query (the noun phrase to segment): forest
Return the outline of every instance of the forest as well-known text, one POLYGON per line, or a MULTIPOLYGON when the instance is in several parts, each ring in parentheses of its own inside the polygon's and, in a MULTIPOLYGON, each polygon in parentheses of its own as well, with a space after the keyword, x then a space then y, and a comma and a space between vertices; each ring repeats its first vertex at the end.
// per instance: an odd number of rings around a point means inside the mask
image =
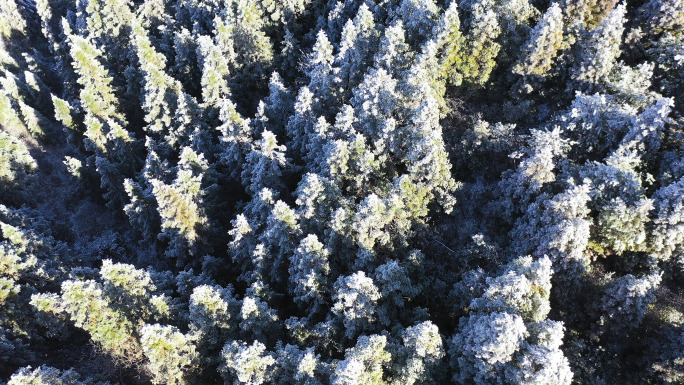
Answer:
POLYGON ((311 385, 516 384, 543 385, 684 384, 684 0, 161 0, 0 0, 0 385, 295 384, 311 385))

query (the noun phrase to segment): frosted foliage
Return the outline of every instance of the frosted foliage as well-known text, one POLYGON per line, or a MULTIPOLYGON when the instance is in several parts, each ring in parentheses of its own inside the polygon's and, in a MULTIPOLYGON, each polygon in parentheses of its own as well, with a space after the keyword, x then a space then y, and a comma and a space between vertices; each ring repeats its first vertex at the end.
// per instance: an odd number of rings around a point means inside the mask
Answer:
POLYGON ((399 264, 398 260, 391 260, 376 268, 375 275, 375 280, 382 289, 382 294, 385 299, 390 299, 390 297, 396 301, 398 306, 402 306, 404 297, 409 298, 414 297, 418 291, 412 284, 405 267, 399 264))
POLYGON ((473 381, 477 384, 487 384, 495 381, 497 377, 501 376, 504 368, 512 359, 527 333, 523 320, 520 316, 497 312, 485 315, 473 315, 461 320, 458 333, 454 335, 450 341, 450 347, 451 365, 455 372, 453 380, 461 384, 469 384, 473 381))
POLYGON ((371 278, 366 276, 362 270, 349 276, 342 276, 335 282, 333 299, 334 303, 333 309, 333 313, 341 317, 346 329, 346 335, 349 337, 354 336, 357 332, 369 329, 376 316, 376 310, 377 302, 381 297, 381 295, 371 278))
POLYGON ((544 194, 529 206, 525 216, 517 221, 511 234, 514 240, 513 244, 519 254, 532 253, 537 256, 548 255, 554 266, 554 271, 583 271, 588 262, 583 254, 587 245, 590 233, 591 222, 587 217, 590 212, 586 205, 590 200, 587 185, 571 186, 566 191, 551 198, 544 194))
MULTIPOLYGON (((411 122, 414 128, 411 133, 406 152, 405 159, 410 176, 414 183, 421 185, 425 184, 427 198, 425 202, 418 201, 411 204, 418 206, 426 206, 428 201, 435 196, 437 201, 447 213, 451 212, 454 204, 453 193, 457 186, 451 175, 451 164, 443 141, 441 127, 439 121, 439 109, 437 101, 425 90, 421 88, 421 103, 412 111, 411 122)), ((403 190, 402 195, 408 193, 403 190)))
POLYGON ((591 222, 587 219, 589 212, 587 205, 589 199, 588 188, 584 185, 573 187, 564 193, 553 198, 547 210, 542 218, 541 223, 554 224, 547 228, 537 249, 540 254, 547 253, 551 256, 552 262, 560 264, 560 269, 567 268, 570 262, 585 264, 583 252, 588 242, 591 222))
POLYGON ((292 256, 290 257, 289 278, 293 290, 295 302, 304 305, 320 304, 324 302, 324 297, 328 289, 327 287, 328 275, 330 271, 328 260, 329 252, 318 239, 315 235, 309 235, 302 240, 292 256))
POLYGON ((427 362, 434 363, 445 356, 441 337, 439 333, 438 327, 429 321, 425 321, 414 326, 407 328, 403 333, 403 345, 410 350, 414 355, 423 359, 427 362))
POLYGON ((267 332, 272 325, 278 318, 275 311, 269 308, 267 303, 263 302, 260 298, 252 296, 245 296, 242 302, 242 306, 240 310, 240 316, 242 320, 239 325, 242 332, 249 332, 255 337, 261 339, 265 338, 267 332))
POLYGON ((23 143, 4 131, 0 131, 0 191, 5 192, 12 185, 24 183, 27 176, 37 168, 37 164, 23 143))
POLYGON ((202 285, 193 289, 190 299, 189 308, 189 316, 192 326, 201 332, 202 338, 212 345, 218 343, 222 332, 226 331, 231 328, 230 321, 231 317, 228 298, 230 297, 230 293, 226 290, 218 286, 214 287, 206 285, 202 285))
POLYGON ((72 369, 64 371, 48 366, 44 365, 34 369, 30 366, 22 368, 12 375, 7 385, 80 385, 87 383, 80 381, 80 376, 72 369))
POLYGON ((144 129, 149 133, 158 136, 165 134, 172 128, 174 112, 177 107, 177 99, 181 92, 182 85, 165 71, 166 65, 166 58, 156 50, 141 25, 135 25, 133 29, 133 38, 134 46, 144 77, 143 109, 145 113, 145 120, 149 125, 144 129))
POLYGON ((520 354, 516 365, 507 368, 505 375, 507 382, 513 384, 540 385, 571 385, 573 376, 568 360, 560 349, 549 349, 545 347, 535 346, 529 346, 524 350, 524 354, 520 354))
POLYGON ((297 208, 296 212, 302 222, 302 228, 314 231, 320 230, 329 217, 341 198, 341 193, 338 187, 333 184, 329 179, 316 174, 306 173, 299 184, 295 193, 297 208))
POLYGON ((684 1, 680 0, 650 0, 640 8, 652 34, 656 34, 664 32, 681 32, 684 27, 684 1))
POLYGON ((114 264, 111 260, 107 259, 103 261, 100 271, 101 277, 106 281, 105 290, 112 286, 128 295, 135 297, 147 297, 157 289, 152 281, 150 274, 146 271, 137 269, 132 265, 119 263, 114 264))
POLYGON ((684 261, 684 177, 676 182, 659 189, 654 195, 655 216, 653 220, 652 249, 655 254, 658 258, 666 260, 673 256, 684 261))
POLYGON ((590 179, 591 185, 592 205, 601 207, 613 198, 620 198, 627 204, 634 204, 644 193, 642 182, 643 177, 637 170, 642 161, 639 152, 627 148, 621 147, 607 157, 604 163, 595 163, 586 168, 582 173, 584 178, 590 179))
POLYGON ((669 116, 674 105, 674 100, 671 98, 660 98, 654 103, 639 114, 632 128, 622 140, 621 144, 628 145, 634 145, 640 150, 649 153, 654 153, 659 150, 663 133, 665 129, 665 125, 669 122, 669 116))
POLYGON ((275 377, 272 383, 295 383, 305 385, 320 385, 322 384, 318 377, 320 374, 317 369, 321 369, 319 360, 320 356, 315 354, 313 348, 309 348, 301 351, 297 345, 287 344, 283 346, 281 342, 276 345, 276 363, 277 367, 275 377))
POLYGON ((419 42, 429 35, 437 23, 438 13, 439 10, 434 0, 402 0, 398 10, 398 12, 409 35, 411 40, 419 42))
POLYGON ((282 187, 281 174, 286 162, 284 153, 286 149, 284 145, 278 145, 276 136, 267 130, 262 133, 262 138, 255 143, 254 150, 246 156, 247 163, 242 174, 243 183, 247 191, 252 194, 256 194, 264 188, 270 188, 277 189, 282 187))
POLYGON ((200 36, 198 39, 198 55, 200 63, 202 66, 202 75, 201 79, 202 97, 204 103, 211 106, 220 107, 223 98, 230 94, 226 78, 230 73, 227 61, 219 49, 208 36, 200 36))
POLYGON ((597 93, 589 96, 577 91, 569 112, 562 116, 563 130, 569 136, 576 138, 578 146, 584 150, 589 151, 595 150, 602 151, 615 142, 628 130, 632 122, 636 118, 637 112, 634 107, 620 103, 614 96, 597 93))
POLYGON ((465 63, 462 67, 462 71, 463 79, 472 83, 478 86, 484 86, 496 64, 495 60, 501 47, 496 41, 501 33, 501 28, 499 24, 497 15, 493 8, 494 2, 490 0, 481 0, 474 4, 472 8, 471 28, 466 40, 466 51, 471 53, 464 59, 465 63))
POLYGON ((392 74, 396 74, 401 71, 407 69, 412 59, 412 53, 409 46, 406 42, 405 29, 402 21, 398 20, 389 26, 385 31, 374 59, 376 68, 381 68, 392 74))
POLYGON ((387 145, 381 142, 387 142, 392 139, 389 137, 382 137, 381 129, 384 121, 392 117, 395 110, 400 99, 396 90, 397 82, 386 70, 381 68, 377 70, 372 70, 365 76, 361 85, 354 89, 354 95, 351 102, 354 107, 354 112, 361 128, 360 132, 373 141, 381 141, 378 147, 383 148, 387 145))
POLYGON ((28 34, 26 22, 22 16, 17 17, 20 13, 15 0, 4 1, 0 7, 0 36, 9 37, 15 30, 23 35, 28 34), (4 16, 6 15, 12 15, 12 17, 4 16))
POLYGON ((324 31, 320 30, 317 35, 316 43, 314 45, 311 52, 306 58, 304 65, 306 73, 309 78, 309 82, 308 89, 312 91, 316 96, 323 97, 328 91, 330 76, 332 69, 332 63, 334 59, 333 52, 333 47, 328 39, 328 37, 324 31))
POLYGON ((655 64, 647 62, 633 67, 619 63, 618 66, 608 78, 606 88, 612 93, 614 92, 617 97, 626 101, 632 106, 639 108, 647 107, 651 105, 660 98, 659 94, 651 90, 652 86, 652 81, 655 64))
POLYGON ((302 234, 298 224, 298 219, 295 211, 282 201, 277 201, 274 206, 271 213, 266 220, 266 227, 259 239, 265 247, 264 253, 266 270, 262 272, 270 282, 280 282, 287 280, 286 267, 286 261, 294 250, 296 246, 296 239, 302 234))
POLYGON ((145 325, 141 331, 141 343, 143 351, 148 360, 148 368, 154 377, 153 382, 156 384, 184 384, 189 383, 186 378, 186 375, 194 370, 199 361, 199 356, 196 351, 195 346, 192 339, 182 333, 174 326, 164 326, 157 324, 152 325, 145 325))
POLYGON ((456 64, 461 62, 463 59, 461 50, 464 48, 464 37, 462 33, 458 11, 458 1, 451 1, 448 6, 435 29, 435 35, 434 39, 437 47, 443 49, 443 53, 440 65, 441 71, 446 77, 450 84, 457 86, 461 84, 463 75, 461 69, 456 64))
POLYGON ((621 198, 613 198, 603 209, 599 215, 598 223, 599 233, 606 245, 613 249, 617 253, 621 253, 625 251, 640 251, 645 249, 647 232, 646 226, 650 220, 649 215, 650 211, 654 208, 652 199, 644 198, 638 201, 632 206, 627 206, 621 198))
POLYGON ((607 288, 601 300, 601 309, 603 312, 600 323, 608 330, 615 333, 619 333, 627 329, 631 329, 639 326, 643 319, 648 306, 655 298, 654 291, 659 287, 661 280, 661 274, 652 274, 641 278, 637 278, 630 274, 628 274, 614 280, 607 288))
POLYGON ((523 49, 521 58, 513 67, 513 73, 525 76, 535 75, 544 77, 551 69, 563 41, 563 18, 562 11, 558 3, 553 3, 547 10, 543 16, 542 20, 537 23, 530 35, 528 42, 523 49))
MULTIPOLYGON (((666 33, 653 43, 652 47, 648 49, 649 54, 653 57, 659 68, 665 71, 681 74, 684 67, 684 34, 674 34, 666 33)), ((663 79, 663 91, 672 92, 676 90, 681 86, 682 82, 681 76, 675 76, 671 77, 667 77, 663 79)))
POLYGON ((201 187, 204 175, 208 169, 208 165, 202 154, 198 154, 188 147, 184 147, 181 154, 175 180, 171 185, 157 179, 152 179, 153 193, 157 201, 159 214, 162 220, 162 232, 159 237, 170 241, 167 251, 168 256, 178 258, 177 263, 182 263, 186 257, 186 253, 192 254, 202 228, 208 223, 203 208, 204 192, 201 187))
POLYGON ((376 385, 384 384, 383 379, 383 371, 382 366, 391 359, 391 355, 385 349, 387 342, 386 337, 377 335, 365 336, 365 335, 358 338, 357 342, 355 347, 347 350, 344 361, 339 362, 330 380, 331 385, 376 385))
POLYGON ((115 356, 132 359, 140 355, 140 347, 134 336, 136 328, 128 318, 120 311, 115 310, 105 295, 102 285, 92 280, 84 281, 66 281, 62 283, 62 305, 76 326, 85 330, 90 333, 91 338, 115 356))
POLYGON ((528 331, 530 332, 530 336, 527 341, 537 346, 546 348, 550 350, 558 350, 562 344, 565 330, 563 323, 559 321, 543 320, 543 321, 532 323, 527 325, 528 331))
POLYGON ((372 251, 376 244, 383 245, 388 243, 391 238, 390 234, 385 229, 386 225, 391 222, 391 215, 388 215, 392 207, 388 207, 388 202, 374 194, 365 198, 358 206, 356 214, 354 216, 354 230, 357 235, 357 241, 358 245, 368 252, 372 251))
POLYGON ((625 4, 620 4, 592 31, 588 39, 584 41, 581 48, 579 57, 573 75, 574 79, 580 82, 585 83, 591 88, 592 85, 599 84, 610 72, 614 68, 616 59, 621 54, 620 46, 624 29, 626 9, 625 4))
POLYGON ((518 313, 528 322, 536 322, 544 320, 550 311, 549 295, 551 290, 552 265, 548 257, 545 256, 533 262, 531 257, 520 258, 511 263, 504 274, 493 278, 487 278, 487 288, 481 297, 474 299, 470 305, 471 309, 482 312, 499 312, 518 313))
POLYGON ((517 201, 526 202, 531 198, 539 193, 544 185, 556 180, 556 159, 566 154, 570 148, 569 141, 561 136, 561 130, 557 127, 552 131, 543 131, 533 130, 529 140, 527 154, 513 172, 508 172, 500 183, 502 189, 507 196, 509 209, 513 209, 513 202, 517 201))
POLYGON ((356 15, 353 20, 349 19, 344 26, 340 40, 339 49, 334 61, 336 68, 333 79, 335 83, 335 101, 340 102, 349 98, 351 92, 360 82, 369 65, 372 63, 372 58, 377 48, 379 37, 379 32, 376 28, 373 14, 366 3, 362 3, 356 15))
POLYGON ((434 383, 436 380, 433 376, 434 369, 437 368, 445 354, 442 340, 437 327, 429 321, 426 321, 405 329, 402 335, 403 343, 407 356, 406 364, 401 368, 400 375, 396 380, 396 383, 411 385, 417 383, 421 384, 434 383))
POLYGON ((302 154, 306 154, 306 146, 308 141, 308 137, 313 131, 313 126, 317 119, 314 112, 314 108, 315 96, 308 87, 303 87, 299 89, 294 107, 294 113, 289 119, 286 127, 286 131, 289 137, 292 138, 292 144, 289 148, 302 154))
POLYGON ((272 378, 274 367, 276 362, 272 354, 266 351, 266 347, 260 341, 255 341, 250 345, 243 341, 232 341, 225 345, 221 353, 223 361, 220 367, 223 376, 227 384, 231 383, 235 385, 243 384, 258 385, 268 383, 272 378))

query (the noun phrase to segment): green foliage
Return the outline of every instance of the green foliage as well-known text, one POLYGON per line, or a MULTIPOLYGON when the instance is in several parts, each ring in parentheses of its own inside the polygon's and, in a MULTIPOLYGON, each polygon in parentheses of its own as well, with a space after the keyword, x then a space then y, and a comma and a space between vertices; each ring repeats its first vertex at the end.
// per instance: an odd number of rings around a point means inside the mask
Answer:
POLYGON ((87 384, 92 383, 81 381, 79 374, 72 369, 64 371, 44 365, 32 370, 31 366, 25 367, 13 374, 8 383, 8 385, 77 385, 87 384))
POLYGON ((0 267, 0 383, 74 384, 104 381, 147 384, 473 384, 674 383, 682 379, 682 275, 684 271, 684 178, 682 0, 618 4, 617 0, 312 1, 306 0, 9 0, 0 2, 0 201, 0 267))
MULTIPOLYGON (((20 195, 32 172, 36 169, 37 165, 34 159, 32 158, 24 144, 5 132, 0 132, 0 191, 6 199, 16 195, 20 195)), ((10 200, 16 200, 16 198, 10 200)))
POLYGON ((188 377, 196 368, 199 358, 194 344, 191 337, 186 336, 175 327, 166 325, 164 326, 157 324, 151 325, 147 324, 141 330, 141 336, 140 341, 144 355, 148 360, 148 369, 154 377, 153 382, 160 384, 184 384, 188 383, 188 377))

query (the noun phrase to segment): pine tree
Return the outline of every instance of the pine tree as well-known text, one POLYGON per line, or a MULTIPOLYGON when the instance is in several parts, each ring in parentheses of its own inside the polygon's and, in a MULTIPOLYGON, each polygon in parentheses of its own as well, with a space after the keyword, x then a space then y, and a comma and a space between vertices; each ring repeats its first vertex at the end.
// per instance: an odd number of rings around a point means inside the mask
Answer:
POLYGON ((3 197, 3 204, 9 204, 21 202, 25 186, 31 175, 37 167, 37 164, 23 143, 5 132, 0 132, 0 191, 3 197))
POLYGON ((202 155, 196 153, 188 147, 184 147, 181 153, 178 167, 174 181, 170 185, 159 179, 152 179, 153 193, 156 199, 161 220, 161 232, 158 237, 169 242, 165 255, 176 260, 177 265, 182 266, 187 262, 186 257, 198 254, 204 241, 201 237, 207 221, 203 203, 204 191, 201 186, 203 178, 208 168, 208 164, 202 155))
POLYGON ((474 299, 470 304, 471 314, 460 319, 458 332, 451 338, 449 353, 454 374, 453 380, 459 383, 469 383, 484 384, 493 381, 506 384, 530 383, 570 384, 573 376, 567 360, 560 349, 563 333, 562 323, 546 320, 550 308, 549 293, 551 286, 551 262, 546 256, 535 261, 530 257, 522 257, 511 262, 500 277, 487 278, 487 288, 480 297, 474 299))
POLYGON ((645 19, 650 34, 659 34, 665 32, 670 32, 678 35, 684 31, 684 3, 680 0, 670 0, 660 1, 650 0, 639 8, 641 18, 645 19))
POLYGON ((334 385, 353 385, 370 384, 374 385, 383 383, 383 365, 387 362, 391 360, 391 356, 385 349, 387 342, 385 336, 376 335, 364 336, 358 338, 355 347, 347 350, 344 360, 340 361, 330 379, 330 383, 334 385))
POLYGON ((372 61, 372 55, 375 51, 379 40, 379 33, 375 24, 374 15, 365 3, 359 7, 358 12, 353 20, 348 20, 343 29, 340 44, 339 51, 335 58, 334 65, 338 68, 335 74, 335 83, 337 98, 338 101, 348 100, 350 95, 350 91, 360 83, 366 70, 370 65, 372 61))
POLYGON ((512 68, 512 73, 522 76, 520 87, 523 92, 530 93, 535 87, 537 82, 547 77, 562 46, 563 42, 563 16, 562 11, 557 3, 553 3, 547 10, 531 32, 527 43, 523 49, 521 56, 512 68))
POLYGON ((99 61, 102 56, 99 50, 87 40, 79 36, 69 36, 74 68, 79 76, 79 83, 83 86, 80 105, 85 110, 85 148, 95 155, 91 159, 101 176, 101 185, 105 190, 105 197, 110 205, 116 207, 122 205, 126 198, 123 182, 124 178, 131 175, 137 163, 135 152, 136 145, 134 136, 126 130, 127 122, 124 115, 119 111, 117 100, 108 71, 99 61))
POLYGON ((425 384, 444 380, 439 377, 439 367, 442 361, 445 356, 445 352, 441 336, 438 327, 429 321, 426 321, 407 328, 401 333, 403 344, 402 348, 407 356, 405 366, 401 367, 397 382, 409 385, 418 384, 425 384))
POLYGON ((254 149, 250 153, 246 155, 246 163, 243 169, 242 176, 243 185, 248 193, 255 195, 260 192, 263 188, 269 188, 277 191, 282 189, 284 186, 282 179, 282 172, 286 165, 287 161, 284 154, 287 149, 282 145, 278 145, 276 136, 269 131, 263 131, 261 139, 255 142, 254 149))
POLYGON ((643 320, 648 306, 655 298, 654 292, 659 286, 661 282, 661 274, 655 273, 643 277, 637 278, 630 274, 618 278, 614 280, 609 284, 601 298, 601 309, 603 313, 600 321, 603 331, 616 336, 621 335, 632 330, 640 325, 643 320))
POLYGON ((271 379, 273 374, 275 363, 275 359, 272 352, 266 352, 266 348, 261 342, 257 341, 250 345, 243 341, 233 341, 225 345, 222 354, 224 362, 220 368, 226 383, 241 384, 252 384, 257 385, 268 383, 271 379))
POLYGON ((290 283, 295 302, 301 307, 306 309, 314 313, 322 306, 326 304, 329 288, 328 277, 330 270, 328 259, 330 253, 318 239, 315 235, 308 235, 302 240, 292 256, 290 257, 289 278, 290 283))
POLYGON ((386 28, 379 44, 378 49, 374 59, 374 68, 383 69, 391 75, 397 77, 402 72, 407 70, 412 63, 414 54, 410 47, 406 41, 406 32, 403 24, 401 20, 397 20, 386 28))
POLYGON ((520 255, 531 253, 536 256, 548 255, 554 265, 554 269, 561 279, 568 279, 584 272, 589 262, 584 252, 588 244, 590 232, 591 222, 588 217, 590 211, 586 204, 590 201, 589 192, 589 187, 585 185, 574 186, 571 182, 563 193, 550 197, 546 194, 540 195, 535 202, 530 204, 524 216, 517 220, 511 233, 513 250, 520 255))
POLYGON ((466 36, 465 49, 461 52, 468 53, 462 62, 458 62, 457 68, 460 75, 464 81, 478 87, 484 86, 496 64, 496 58, 501 48, 500 44, 496 41, 501 33, 501 28, 491 0, 484 0, 476 2, 472 5, 470 22, 468 32, 466 36))
POLYGON ((320 30, 317 35, 316 42, 313 47, 311 53, 306 56, 302 66, 306 75, 309 79, 308 90, 313 93, 316 103, 321 106, 331 94, 332 82, 332 74, 333 68, 332 64, 334 59, 333 52, 333 47, 324 31, 320 30))
POLYGON ((684 212, 684 199, 682 199, 682 192, 684 192, 684 179, 680 178, 679 180, 657 190, 653 197, 653 205, 655 206, 652 235, 650 241, 652 251, 658 259, 666 260, 675 256, 680 264, 684 261, 682 257, 682 246, 684 238, 684 220, 682 220, 682 212, 684 212))
POLYGON ((46 365, 43 365, 35 369, 30 366, 24 367, 13 374, 8 383, 8 385, 29 385, 40 384, 69 385, 80 385, 88 383, 80 380, 80 375, 72 369, 63 371, 46 365))
POLYGON ((199 357, 191 337, 183 334, 174 326, 163 326, 159 324, 147 324, 141 328, 141 343, 144 354, 148 361, 147 367, 154 377, 152 383, 161 384, 183 384, 190 383, 189 374, 196 370, 199 362, 199 357))
POLYGON ((424 1, 406 0, 402 0, 398 6, 397 13, 406 29, 408 38, 407 40, 410 45, 417 48, 432 32, 437 23, 438 15, 438 8, 436 3, 432 0, 424 1))
POLYGON ((334 315, 342 320, 345 330, 345 334, 348 338, 352 338, 362 333, 374 330, 373 325, 376 319, 377 303, 381 296, 372 279, 366 276, 363 271, 359 271, 349 276, 340 276, 335 283, 333 297, 334 304, 332 310, 334 315))
POLYGON ((463 79, 463 75, 461 71, 466 55, 464 51, 465 47, 465 39, 461 30, 461 26, 458 11, 458 2, 452 0, 439 21, 435 35, 437 45, 442 52, 439 65, 442 76, 451 84, 457 86, 461 85, 463 79))
POLYGON ((576 64, 572 70, 572 77, 578 84, 580 89, 595 90, 602 82, 615 66, 615 62, 620 53, 620 46, 624 29, 626 9, 624 4, 619 4, 604 21, 599 24, 581 44, 579 56, 576 60, 576 64))

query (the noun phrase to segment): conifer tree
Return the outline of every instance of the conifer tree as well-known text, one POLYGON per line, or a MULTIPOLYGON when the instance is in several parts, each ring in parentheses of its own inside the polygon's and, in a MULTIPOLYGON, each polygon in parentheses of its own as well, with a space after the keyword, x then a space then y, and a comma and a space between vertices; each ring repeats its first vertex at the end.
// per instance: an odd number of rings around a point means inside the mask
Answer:
POLYGON ((294 300, 302 307, 315 312, 321 306, 327 302, 328 280, 327 276, 330 272, 330 268, 328 260, 329 252, 318 239, 315 235, 309 235, 302 240, 292 256, 290 257, 289 278, 294 296, 294 300))
POLYGON ((373 54, 379 41, 379 33, 376 27, 373 13, 364 2, 359 8, 358 12, 353 20, 348 20, 343 29, 340 44, 339 51, 335 58, 334 65, 338 68, 335 74, 335 84, 338 101, 347 100, 350 95, 350 91, 360 83, 366 70, 371 63, 373 54))
POLYGON ((617 57, 620 55, 620 46, 624 29, 625 17, 626 9, 624 4, 620 4, 610 12, 610 15, 591 32, 587 39, 582 42, 578 58, 576 60, 576 64, 572 70, 572 78, 579 83, 580 89, 595 90, 615 66, 617 57))
POLYGON ((141 343, 144 354, 148 361, 148 368, 153 375, 153 383, 164 384, 184 384, 189 383, 189 375, 194 371, 199 360, 199 357, 192 339, 180 332, 176 327, 157 324, 152 325, 148 324, 141 328, 141 343))
POLYGON ((105 190, 105 197, 113 207, 121 206, 125 199, 126 195, 123 184, 123 178, 131 175, 133 169, 136 165, 135 152, 135 138, 126 130, 127 122, 123 113, 119 110, 115 93, 111 84, 112 80, 107 70, 99 61, 102 56, 99 50, 87 40, 79 36, 70 36, 71 55, 74 67, 79 76, 79 83, 83 88, 81 92, 81 107, 85 112, 85 148, 94 154, 93 162, 101 175, 101 185, 105 190))
POLYGON ((264 131, 260 140, 256 141, 252 152, 246 155, 246 163, 243 169, 242 176, 243 185, 248 193, 255 195, 260 192, 263 188, 269 188, 277 191, 284 187, 282 179, 282 172, 286 165, 287 161, 284 154, 287 149, 282 145, 278 145, 276 136, 269 131, 264 131))
POLYGON ((153 193, 156 199, 161 220, 161 232, 158 237, 169 242, 166 251, 166 256, 176 259, 177 265, 182 266, 187 262, 186 258, 190 255, 197 255, 204 242, 201 238, 204 226, 208 223, 202 202, 204 195, 204 191, 201 186, 203 178, 208 168, 208 164, 202 155, 196 153, 188 147, 184 147, 181 153, 178 167, 174 181, 170 185, 159 179, 152 179, 153 193))
POLYGON ((324 31, 320 30, 317 35, 316 41, 310 54, 306 56, 306 60, 303 64, 304 71, 309 80, 308 89, 314 96, 318 105, 320 105, 331 95, 332 79, 332 73, 333 69, 332 64, 334 59, 333 52, 333 47, 324 31))
POLYGON ((400 375, 397 381, 408 385, 417 384, 425 384, 442 380, 438 369, 445 354, 442 338, 436 325, 429 321, 425 321, 405 329, 402 333, 403 350, 407 356, 405 365, 400 370, 400 375))
POLYGON ((442 51, 439 66, 443 77, 451 84, 457 86, 461 85, 463 78, 463 74, 461 70, 467 57, 464 51, 465 39, 461 30, 461 26, 458 11, 458 2, 452 0, 448 6, 438 24, 435 36, 437 40, 437 45, 442 51))
POLYGON ((275 359, 272 353, 266 352, 266 348, 261 342, 257 341, 250 345, 242 341, 232 341, 231 343, 226 344, 222 352, 224 364, 220 367, 226 383, 241 384, 253 384, 257 385, 267 383, 271 380, 273 374, 275 363, 275 359))
POLYGON ((333 297, 334 302, 333 309, 333 314, 341 319, 345 329, 345 334, 348 338, 352 338, 364 332, 372 331, 374 327, 373 325, 376 319, 377 303, 381 296, 372 279, 366 276, 363 271, 359 271, 349 276, 340 276, 335 283, 333 297))
POLYGON ((403 0, 399 4, 397 12, 401 19, 406 29, 408 36, 408 41, 412 46, 417 47, 429 36, 437 23, 438 15, 438 8, 436 3, 431 0, 425 1, 403 0))
POLYGON ((561 47, 563 42, 563 15, 558 3, 553 3, 547 10, 531 32, 527 43, 524 48, 520 59, 516 62, 512 68, 512 73, 522 76, 520 88, 524 91, 528 93, 535 87, 537 82, 548 76, 561 47))
POLYGON ((383 69, 392 75, 396 77, 403 71, 407 70, 412 63, 413 57, 413 52, 406 41, 406 34, 402 20, 398 20, 386 28, 379 44, 377 52, 374 59, 374 66, 379 69, 383 69))
POLYGON ((330 383, 334 385, 342 385, 383 384, 383 365, 391 359, 391 355, 385 349, 387 342, 385 336, 376 335, 364 336, 358 338, 357 342, 354 348, 348 349, 345 355, 345 359, 339 362, 335 370, 330 379, 330 383))
POLYGON ((40 384, 69 385, 80 385, 88 383, 80 380, 80 375, 72 369, 64 371, 45 365, 43 365, 35 369, 30 366, 22 368, 12 375, 7 385, 29 385, 40 384))
POLYGON ((679 0, 671 0, 659 1, 651 0, 640 6, 641 17, 645 19, 650 34, 659 34, 665 32, 669 32, 677 34, 683 33, 684 23, 684 4, 679 0))
POLYGON ((496 64, 496 58, 501 48, 500 44, 496 41, 501 33, 501 29, 494 8, 493 2, 489 0, 484 0, 476 2, 472 6, 468 32, 466 39, 464 53, 468 53, 462 62, 457 62, 460 75, 464 81, 478 87, 484 86, 496 64))

